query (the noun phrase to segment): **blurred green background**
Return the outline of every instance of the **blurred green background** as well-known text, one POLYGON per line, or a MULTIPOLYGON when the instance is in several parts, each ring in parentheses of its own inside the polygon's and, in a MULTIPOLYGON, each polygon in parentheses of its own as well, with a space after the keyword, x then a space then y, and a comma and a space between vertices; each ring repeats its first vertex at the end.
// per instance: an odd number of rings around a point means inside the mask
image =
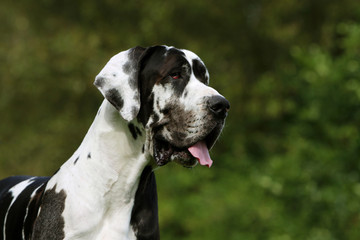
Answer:
POLYGON ((0 11, 0 177, 17 174, 50 175, 76 150, 90 125, 102 100, 102 96, 92 84, 94 78, 112 55, 137 45, 145 46, 164 44, 192 50, 204 60, 211 74, 211 85, 230 100, 231 108, 223 134, 211 153, 215 163, 211 169, 200 167, 189 170, 174 164, 170 164, 156 171, 159 191, 160 221, 162 239, 219 239, 236 240, 241 239, 304 240, 360 239, 360 59, 360 0, 269 0, 220 0, 175 0, 171 1, 147 0, 122 1, 56 0, 20 1, 2 0, 0 11))

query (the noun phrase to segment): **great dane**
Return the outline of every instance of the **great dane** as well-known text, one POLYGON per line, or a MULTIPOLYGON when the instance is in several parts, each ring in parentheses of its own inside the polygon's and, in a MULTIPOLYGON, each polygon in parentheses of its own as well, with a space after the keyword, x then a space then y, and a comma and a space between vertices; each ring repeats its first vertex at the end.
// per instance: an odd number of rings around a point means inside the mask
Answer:
POLYGON ((155 178, 153 169, 173 161, 189 168, 193 167, 198 163, 210 167, 212 163, 208 150, 213 146, 221 131, 230 106, 228 101, 214 89, 208 86, 209 74, 202 60, 191 51, 165 46, 155 46, 147 48, 137 47, 119 53, 111 58, 95 79, 94 85, 101 91, 105 98, 90 128, 80 146, 52 177, 13 176, 0 181, 0 240, 28 239, 41 240, 75 239, 80 240, 101 239, 105 240, 122 239, 159 239, 157 196, 155 178))

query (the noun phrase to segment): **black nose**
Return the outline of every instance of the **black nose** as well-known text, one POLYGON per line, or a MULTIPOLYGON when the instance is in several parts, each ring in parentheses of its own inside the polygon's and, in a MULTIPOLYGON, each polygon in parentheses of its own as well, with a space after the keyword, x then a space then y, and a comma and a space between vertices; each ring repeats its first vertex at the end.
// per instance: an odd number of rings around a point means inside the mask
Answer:
POLYGON ((208 103, 208 107, 212 113, 216 116, 220 118, 225 118, 230 107, 230 104, 224 97, 220 96, 213 96, 209 98, 208 103))

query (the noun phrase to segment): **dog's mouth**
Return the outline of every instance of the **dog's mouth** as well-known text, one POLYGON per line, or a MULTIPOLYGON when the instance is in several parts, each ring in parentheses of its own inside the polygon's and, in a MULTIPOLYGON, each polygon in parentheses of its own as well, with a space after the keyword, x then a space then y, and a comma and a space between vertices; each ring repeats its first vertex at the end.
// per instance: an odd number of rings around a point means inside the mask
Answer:
POLYGON ((154 152, 154 158, 158 166, 162 166, 166 164, 171 161, 174 161, 184 166, 185 167, 189 167, 189 168, 193 167, 197 164, 196 160, 186 148, 178 148, 172 145, 168 142, 156 139, 153 146, 154 152))
POLYGON ((162 166, 172 161, 173 161, 185 167, 192 168, 198 163, 201 165, 207 166, 210 168, 213 162, 210 157, 209 153, 209 149, 213 146, 218 137, 219 133, 221 132, 222 126, 218 126, 213 129, 205 138, 198 140, 191 144, 186 147, 179 148, 173 145, 168 141, 164 140, 160 137, 155 137, 153 143, 154 158, 158 166, 162 166))

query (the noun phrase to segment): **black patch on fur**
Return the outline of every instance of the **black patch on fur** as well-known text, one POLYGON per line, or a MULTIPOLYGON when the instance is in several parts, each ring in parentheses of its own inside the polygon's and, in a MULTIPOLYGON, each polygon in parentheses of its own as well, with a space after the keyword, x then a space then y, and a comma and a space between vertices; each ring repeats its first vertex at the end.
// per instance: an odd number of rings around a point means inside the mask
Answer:
POLYGON ((133 138, 136 140, 138 135, 137 134, 136 128, 131 122, 130 124, 129 122, 128 127, 133 138))
POLYGON ((97 77, 94 83, 95 86, 99 88, 102 88, 104 85, 106 81, 104 77, 97 77))
MULTIPOLYGON (((36 192, 34 196, 32 197, 28 206, 28 213, 26 218, 24 222, 24 231, 25 239, 31 239, 32 232, 34 225, 35 222, 38 215, 39 208, 41 204, 42 196, 43 198, 44 191, 46 187, 46 183, 44 183, 36 192)), ((47 181, 50 179, 48 178, 46 181, 47 181)))
POLYGON ((0 239, 2 240, 5 217, 8 210, 9 205, 10 205, 13 198, 11 192, 10 194, 9 189, 20 182, 28 179, 30 177, 24 176, 18 176, 16 177, 11 177, 4 179, 0 181, 0 232, 0 239))
POLYGON ((141 130, 137 127, 135 127, 136 131, 139 136, 142 136, 142 134, 141 130))
POLYGON ((119 111, 121 110, 124 104, 124 101, 118 90, 117 90, 113 88, 113 89, 108 90, 105 94, 105 98, 119 111))
POLYGON ((24 228, 25 236, 29 236, 33 225, 26 225, 27 222, 33 211, 38 211, 39 205, 32 205, 30 199, 31 196, 35 189, 44 184, 48 181, 49 177, 38 177, 34 178, 30 176, 17 176, 4 179, 5 180, 0 181, 0 224, 1 240, 3 231, 5 216, 7 213, 5 233, 6 239, 22 239, 22 232, 24 228), (33 178, 32 180, 23 190, 17 197, 9 209, 9 205, 13 199, 11 192, 9 191, 12 187, 21 182, 29 179, 33 178))
POLYGON ((128 127, 131 133, 133 138, 136 140, 138 136, 142 136, 142 132, 141 131, 138 127, 131 123, 130 124, 129 122, 128 127))
POLYGON ((126 62, 123 66, 123 72, 127 74, 131 74, 132 70, 132 66, 131 62, 126 62))
POLYGON ((156 126, 159 120, 159 115, 155 113, 154 112, 151 116, 153 120, 153 123, 149 126, 152 128, 154 128, 154 132, 156 127, 157 129, 157 126, 156 126))
POLYGON ((194 59, 193 62, 193 70, 194 74, 197 79, 205 84, 208 84, 208 77, 206 75, 206 68, 204 64, 199 60, 198 59, 194 59))
POLYGON ((145 101, 145 97, 141 94, 141 100, 142 104, 141 104, 139 113, 137 117, 139 121, 140 122, 145 126, 149 119, 150 115, 153 111, 153 101, 154 101, 152 93, 145 101))
POLYGON ((140 109, 138 116, 138 120, 145 126, 150 116, 153 111, 153 104, 154 98, 152 92, 153 87, 157 81, 160 81, 161 77, 160 72, 159 74, 159 69, 163 61, 165 52, 166 52, 166 48, 162 46, 154 46, 156 47, 151 47, 147 49, 142 58, 141 62, 139 62, 139 80, 140 100, 141 104, 140 109))
POLYGON ((42 200, 41 209, 38 217, 36 220, 33 233, 32 239, 41 240, 50 240, 48 239, 57 240, 63 240, 65 236, 64 229, 64 225, 65 223, 62 214, 64 210, 65 206, 66 193, 62 189, 58 194, 56 191, 56 185, 51 189, 46 191, 44 195, 42 200))
POLYGON ((142 153, 146 152, 145 151, 145 145, 143 145, 142 148, 142 153))
MULTIPOLYGON (((1 203, 0 214, 0 226, 2 227, 4 224, 5 216, 9 206, 13 198, 11 194, 9 193, 5 193, 1 196, 0 205, 1 203)), ((3 232, 3 229, 1 227, 1 233, 3 232)))
POLYGON ((87 158, 90 159, 91 159, 91 152, 89 152, 87 158))
POLYGON ((165 115, 169 114, 170 109, 166 107, 164 109, 160 109, 160 112, 165 115))
POLYGON ((79 156, 75 159, 74 164, 75 165, 79 159, 79 156))
POLYGON ((146 166, 141 175, 140 181, 136 192, 134 206, 132 210, 131 219, 130 223, 135 231, 135 234, 138 240, 155 240, 160 239, 158 220, 158 216, 157 193, 155 176, 150 166, 146 166))
POLYGON ((129 75, 129 85, 133 91, 138 91, 138 80, 139 66, 139 62, 141 59, 141 57, 145 50, 146 49, 142 47, 137 47, 131 48, 128 55, 129 61, 123 65, 123 72, 129 75))

